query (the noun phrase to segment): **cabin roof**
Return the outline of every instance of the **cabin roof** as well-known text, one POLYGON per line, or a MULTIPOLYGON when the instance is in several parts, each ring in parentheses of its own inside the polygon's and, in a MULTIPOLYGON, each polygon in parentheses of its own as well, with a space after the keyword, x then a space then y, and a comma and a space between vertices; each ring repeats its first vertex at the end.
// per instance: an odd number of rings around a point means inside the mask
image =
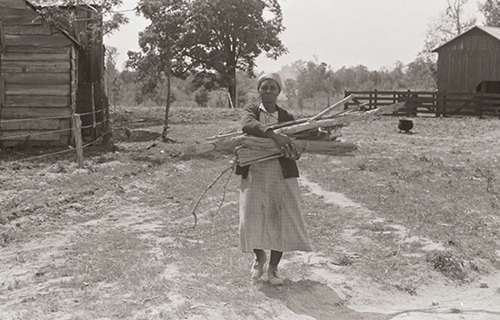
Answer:
POLYGON ((459 38, 464 36, 471 32, 473 30, 478 30, 478 29, 486 33, 500 41, 500 28, 498 27, 482 26, 476 26, 448 41, 436 48, 431 51, 433 52, 437 52, 442 48, 452 42, 459 38))
MULTIPOLYGON (((49 7, 62 6, 66 6, 68 1, 66 0, 26 0, 29 2, 33 5, 37 7, 49 7)), ((100 1, 101 3, 103 1, 95 0, 78 0, 76 5, 87 5, 94 6, 99 5, 100 1)))

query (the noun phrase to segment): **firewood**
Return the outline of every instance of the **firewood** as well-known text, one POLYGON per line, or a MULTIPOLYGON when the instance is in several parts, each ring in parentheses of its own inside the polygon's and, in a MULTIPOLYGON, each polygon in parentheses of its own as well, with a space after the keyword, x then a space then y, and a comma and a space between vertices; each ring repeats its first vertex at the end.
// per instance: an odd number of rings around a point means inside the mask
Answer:
MULTIPOLYGON (((281 157, 282 155, 272 139, 247 136, 240 141, 240 146, 235 150, 238 157, 238 163, 242 166, 257 162, 281 157)), ((294 144, 301 153, 308 153, 335 156, 350 156, 357 149, 356 144, 333 141, 298 140, 293 140, 294 144)))

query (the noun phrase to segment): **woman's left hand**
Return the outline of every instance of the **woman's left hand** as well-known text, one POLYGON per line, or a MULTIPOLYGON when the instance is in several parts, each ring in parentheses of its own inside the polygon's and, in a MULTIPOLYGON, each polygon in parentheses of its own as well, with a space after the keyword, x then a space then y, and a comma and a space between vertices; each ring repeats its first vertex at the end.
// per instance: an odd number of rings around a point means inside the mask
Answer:
POLYGON ((283 145, 280 149, 281 152, 284 157, 293 160, 297 160, 300 158, 301 154, 300 150, 290 141, 290 142, 283 145))
POLYGON ((294 145, 291 139, 287 135, 280 133, 275 132, 271 129, 266 132, 266 136, 273 139, 275 143, 282 155, 286 158, 293 160, 298 160, 301 154, 300 150, 294 145))

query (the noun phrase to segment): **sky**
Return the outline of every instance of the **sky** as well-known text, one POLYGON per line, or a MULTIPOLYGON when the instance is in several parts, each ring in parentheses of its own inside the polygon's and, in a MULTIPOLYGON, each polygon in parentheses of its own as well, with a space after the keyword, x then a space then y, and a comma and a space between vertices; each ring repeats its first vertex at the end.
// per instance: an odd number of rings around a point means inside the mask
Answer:
MULTIPOLYGON (((415 60, 418 53, 423 49, 425 37, 432 21, 438 19, 447 7, 447 0, 279 0, 283 15, 283 24, 286 30, 279 36, 289 52, 275 61, 262 55, 256 59, 256 71, 279 71, 283 65, 289 65, 298 60, 324 62, 335 71, 343 67, 366 66, 369 70, 392 69, 399 60, 405 65, 415 60)), ((122 70, 128 51, 140 51, 138 44, 138 34, 150 23, 145 18, 136 15, 133 9, 137 1, 133 0, 123 0, 123 4, 118 10, 123 12, 130 20, 128 24, 121 27, 111 35, 105 36, 105 44, 118 48, 117 68, 122 70)), ((469 0, 465 12, 465 17, 478 17, 477 24, 482 24, 482 17, 477 8, 477 0, 469 0)))

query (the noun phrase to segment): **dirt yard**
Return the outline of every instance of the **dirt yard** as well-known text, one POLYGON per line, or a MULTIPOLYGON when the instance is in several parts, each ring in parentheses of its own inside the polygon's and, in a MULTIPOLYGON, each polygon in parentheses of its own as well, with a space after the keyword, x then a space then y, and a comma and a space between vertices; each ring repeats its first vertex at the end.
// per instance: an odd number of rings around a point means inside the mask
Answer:
POLYGON ((398 133, 396 117, 384 117, 343 127, 341 141, 356 142, 358 149, 353 157, 331 157, 306 154, 299 160, 302 205, 314 251, 310 253, 285 253, 280 273, 287 279, 283 286, 272 287, 263 280, 253 284, 248 275, 252 257, 238 249, 238 177, 228 172, 204 195, 197 210, 198 224, 194 229, 193 208, 205 189, 230 165, 233 154, 214 151, 196 156, 187 156, 182 152, 189 146, 204 144, 207 137, 239 127, 239 110, 178 108, 172 111, 169 137, 173 143, 152 142, 151 133, 161 133, 162 108, 122 108, 113 112, 114 152, 95 147, 85 150, 85 167, 78 170, 73 154, 33 158, 40 155, 40 150, 0 150, 0 319, 81 319, 152 319, 290 319, 295 320, 358 319, 453 320, 500 319, 500 119, 413 117, 415 126, 410 134, 398 133))

